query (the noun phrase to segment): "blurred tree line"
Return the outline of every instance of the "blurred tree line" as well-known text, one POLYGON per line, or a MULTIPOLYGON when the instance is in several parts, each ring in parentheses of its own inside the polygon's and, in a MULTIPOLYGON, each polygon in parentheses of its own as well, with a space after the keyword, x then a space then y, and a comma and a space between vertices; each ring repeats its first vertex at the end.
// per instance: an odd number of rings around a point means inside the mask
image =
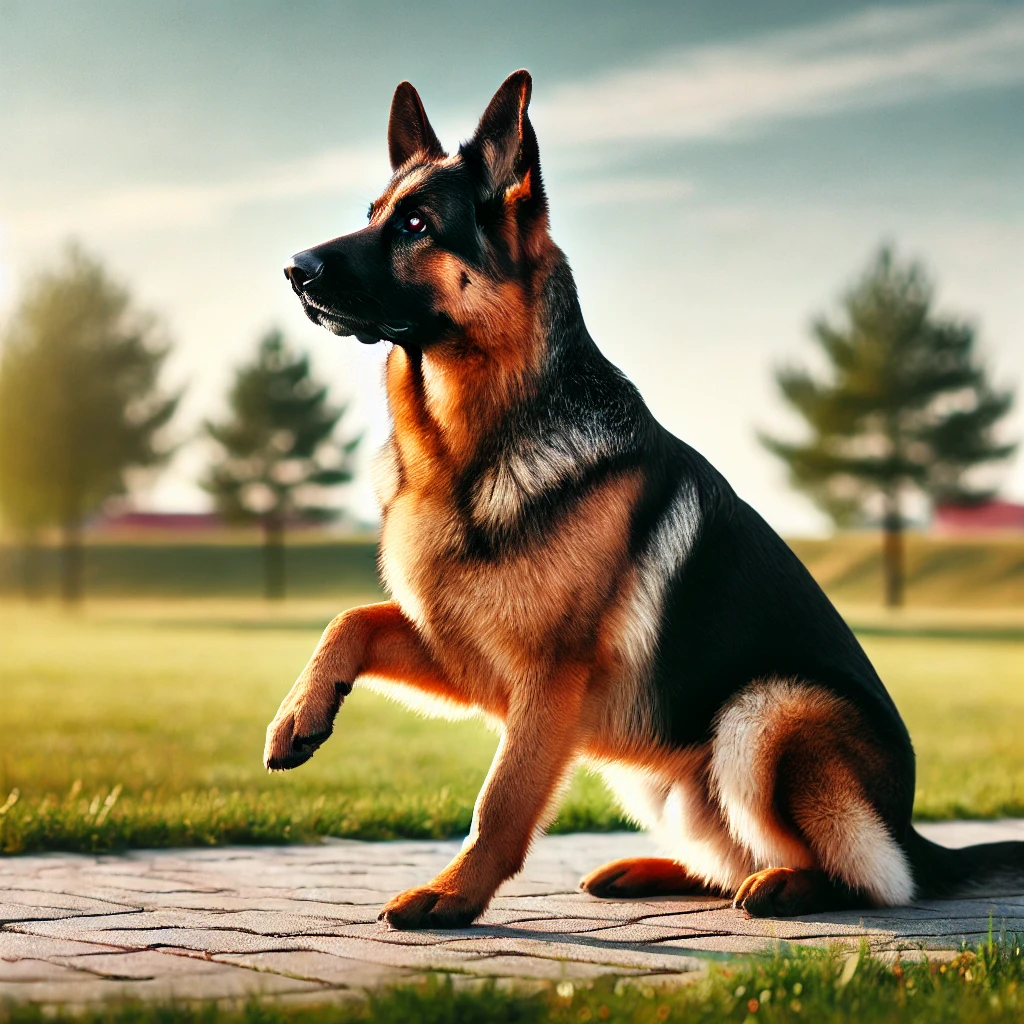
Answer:
MULTIPOLYGON (((61 545, 61 594, 68 603, 82 597, 82 526, 108 502, 129 492, 133 474, 164 465, 175 450, 168 427, 183 395, 162 390, 159 379, 170 349, 157 318, 137 306, 126 287, 114 281, 98 261, 72 244, 59 264, 30 279, 2 337, 0 352, 0 511, 6 528, 22 537, 27 591, 32 592, 32 554, 44 532, 58 531, 61 545)), ((307 355, 294 353, 278 331, 262 339, 252 365, 239 368, 229 397, 232 419, 222 425, 206 424, 204 435, 215 440, 217 452, 204 483, 227 520, 262 523, 265 541, 265 592, 269 598, 285 595, 284 532, 290 521, 327 520, 340 511, 328 504, 326 490, 351 479, 351 460, 360 438, 339 443, 333 435, 346 410, 327 404, 327 387, 314 379, 307 355)))
MULTIPOLYGON (((994 388, 976 351, 976 332, 969 323, 938 315, 934 308, 934 286, 920 263, 902 263, 885 247, 843 297, 839 320, 817 319, 812 334, 826 362, 824 374, 787 366, 775 374, 781 393, 806 424, 805 440, 793 442, 761 434, 763 444, 786 463, 792 483, 811 497, 839 527, 877 523, 883 528, 886 602, 899 605, 903 589, 903 533, 908 524, 907 500, 970 502, 984 500, 994 489, 977 478, 977 468, 1009 458, 1016 446, 998 438, 998 425, 1013 404, 1012 392, 994 388)), ((44 531, 59 532, 62 550, 61 594, 70 602, 82 595, 82 525, 111 499, 129 492, 133 474, 165 465, 174 450, 168 427, 183 395, 166 393, 158 380, 170 349, 156 318, 136 306, 126 288, 112 280, 101 264, 71 245, 60 264, 30 280, 0 341, 0 512, 6 527, 22 536, 28 554, 44 531)), ((252 360, 235 371, 225 420, 205 423, 201 432, 215 450, 201 483, 226 521, 260 524, 263 534, 265 595, 280 598, 285 592, 284 534, 289 522, 327 520, 340 511, 330 502, 330 490, 350 480, 359 437, 337 437, 347 407, 330 404, 327 386, 314 378, 307 354, 294 350, 279 331, 271 331, 260 340, 252 360)))

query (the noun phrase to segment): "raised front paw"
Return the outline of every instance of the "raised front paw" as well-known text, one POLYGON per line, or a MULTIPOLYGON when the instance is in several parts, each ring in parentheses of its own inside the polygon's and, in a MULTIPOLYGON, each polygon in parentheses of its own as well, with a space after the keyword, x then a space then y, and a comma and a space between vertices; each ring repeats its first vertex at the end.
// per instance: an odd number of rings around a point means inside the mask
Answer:
POLYGON ((274 719, 268 727, 264 755, 264 766, 273 771, 293 768, 310 759, 315 751, 332 733, 334 720, 342 702, 351 691, 352 685, 346 682, 336 682, 329 684, 296 686, 286 698, 274 719))
POLYGON ((385 922, 392 928, 403 930, 460 928, 467 927, 482 913, 484 907, 455 892, 446 892, 428 885, 407 890, 391 899, 384 907, 378 919, 385 922))

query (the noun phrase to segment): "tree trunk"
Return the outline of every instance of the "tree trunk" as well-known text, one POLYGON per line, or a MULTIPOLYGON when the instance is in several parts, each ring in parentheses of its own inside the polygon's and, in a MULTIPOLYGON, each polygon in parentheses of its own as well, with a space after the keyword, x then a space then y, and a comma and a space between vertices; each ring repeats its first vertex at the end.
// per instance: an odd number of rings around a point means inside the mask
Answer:
POLYGON ((61 594, 65 604, 76 604, 82 596, 83 554, 80 525, 77 521, 64 524, 62 531, 60 572, 61 570, 61 594))
POLYGON ((264 539, 263 550, 264 578, 264 595, 266 599, 275 600, 284 599, 286 590, 284 529, 283 523, 277 516, 266 516, 263 520, 264 539))
POLYGON ((39 542, 35 535, 29 535, 24 540, 21 552, 21 577, 23 596, 28 600, 35 600, 41 598, 41 554, 39 542))
POLYGON ((885 604, 889 607, 901 607, 904 599, 904 538, 903 523, 898 494, 887 495, 887 504, 883 525, 883 568, 885 588, 885 604))

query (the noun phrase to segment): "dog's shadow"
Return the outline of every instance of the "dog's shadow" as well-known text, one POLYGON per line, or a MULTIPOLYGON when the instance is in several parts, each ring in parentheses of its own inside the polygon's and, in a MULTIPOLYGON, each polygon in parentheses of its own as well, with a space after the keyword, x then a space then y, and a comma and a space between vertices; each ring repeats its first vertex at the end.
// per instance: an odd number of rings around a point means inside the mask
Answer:
MULTIPOLYGON (((1024 892, 955 899, 918 901, 908 906, 815 913, 783 918, 752 918, 723 899, 665 897, 645 900, 636 904, 637 913, 617 919, 586 915, 589 900, 580 900, 580 917, 565 915, 489 924, 476 924, 463 929, 430 933, 440 945, 483 939, 513 944, 523 942, 573 946, 610 953, 652 953, 663 956, 710 959, 732 956, 741 951, 754 952, 759 941, 766 949, 784 947, 791 943, 804 946, 863 940, 879 948, 922 947, 931 944, 951 948, 992 937, 999 940, 1024 934, 1024 892)), ((526 949, 510 947, 499 952, 526 953, 526 949)), ((615 900, 618 906, 629 905, 629 900, 615 900)))

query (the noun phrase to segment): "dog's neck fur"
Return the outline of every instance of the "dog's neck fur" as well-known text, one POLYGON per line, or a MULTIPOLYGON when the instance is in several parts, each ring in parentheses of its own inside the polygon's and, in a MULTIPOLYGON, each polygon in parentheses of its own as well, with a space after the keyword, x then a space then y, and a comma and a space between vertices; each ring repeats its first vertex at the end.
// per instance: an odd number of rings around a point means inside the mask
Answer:
MULTIPOLYGON (((453 516, 450 522, 468 548, 489 551, 522 541, 532 530, 532 520, 571 498, 587 479, 623 462, 643 444, 642 437, 651 419, 637 391, 599 352, 584 323, 571 270, 563 254, 552 245, 552 259, 541 275, 522 288, 524 317, 475 324, 451 341, 425 351, 394 349, 389 355, 386 379, 394 427, 387 455, 396 492, 408 488, 437 500, 447 494, 453 516), (493 329, 494 333, 482 339, 478 332, 493 329)), ((380 493, 387 516, 389 486, 380 493)))
POLYGON ((481 441, 533 399, 551 374, 572 372, 572 350, 594 347, 583 320, 572 275, 564 256, 552 243, 544 257, 525 281, 509 281, 499 287, 499 295, 485 297, 474 312, 478 314, 446 340, 424 349, 394 347, 388 358, 386 380, 389 405, 393 420, 393 438, 405 466, 416 464, 432 473, 457 477, 479 462, 481 441))

